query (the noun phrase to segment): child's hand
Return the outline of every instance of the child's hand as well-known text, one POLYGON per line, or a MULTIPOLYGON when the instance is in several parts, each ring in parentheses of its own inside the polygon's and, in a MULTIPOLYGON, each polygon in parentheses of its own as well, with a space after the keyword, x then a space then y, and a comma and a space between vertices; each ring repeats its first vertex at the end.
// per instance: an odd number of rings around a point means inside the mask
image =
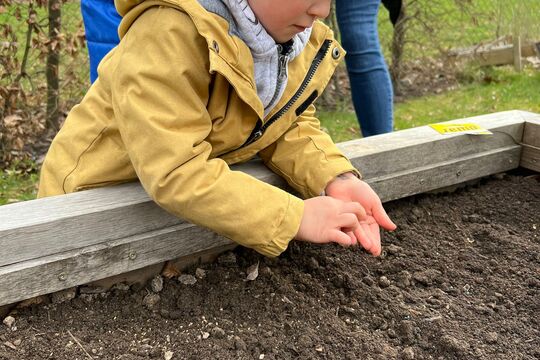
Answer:
POLYGON ((319 244, 333 242, 346 246, 356 245, 358 240, 356 233, 361 233, 359 220, 366 220, 366 212, 358 202, 346 202, 326 196, 319 196, 304 201, 304 212, 298 232, 294 239, 319 244))
POLYGON ((380 255, 381 249, 379 225, 388 230, 394 230, 396 226, 387 215, 378 196, 368 184, 354 176, 351 172, 339 176, 327 185, 325 191, 327 196, 347 202, 358 202, 365 210, 367 215, 366 220, 360 221, 360 227, 353 231, 361 245, 368 251, 376 256, 380 255), (366 233, 368 236, 361 236, 366 233))

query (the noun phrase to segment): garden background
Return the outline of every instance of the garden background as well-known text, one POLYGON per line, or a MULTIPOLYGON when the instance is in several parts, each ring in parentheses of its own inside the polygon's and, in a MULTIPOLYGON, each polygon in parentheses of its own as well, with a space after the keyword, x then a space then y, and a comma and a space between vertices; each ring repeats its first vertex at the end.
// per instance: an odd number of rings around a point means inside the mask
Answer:
MULTIPOLYGON (((466 49, 476 51, 487 48, 515 44, 518 38, 523 46, 540 43, 540 0, 404 0, 403 16, 394 30, 383 6, 378 17, 381 43, 391 71, 396 94, 395 123, 396 130, 465 117, 513 109, 525 110, 540 113, 540 59, 537 55, 523 59, 522 68, 518 69, 513 65, 501 66, 482 66, 480 58, 460 56, 466 49)), ((79 1, 65 0, 0 0, 0 205, 7 203, 34 198, 41 161, 52 138, 72 106, 80 101, 89 85, 89 68, 79 1)), ((353 139, 360 136, 357 122, 352 108, 346 71, 344 65, 339 68, 325 93, 318 102, 321 123, 337 142, 353 139)), ((334 17, 330 16, 327 22, 339 35, 334 17)))

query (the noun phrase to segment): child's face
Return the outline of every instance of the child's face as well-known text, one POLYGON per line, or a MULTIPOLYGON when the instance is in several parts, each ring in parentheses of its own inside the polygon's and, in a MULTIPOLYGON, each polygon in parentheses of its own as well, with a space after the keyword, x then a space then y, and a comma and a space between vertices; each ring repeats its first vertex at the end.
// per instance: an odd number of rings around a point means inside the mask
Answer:
POLYGON ((330 11, 331 0, 247 0, 250 6, 257 17, 268 33, 273 37, 276 42, 281 43, 287 42, 295 35, 305 30, 306 28, 311 27, 314 21, 319 18, 326 18, 330 11))

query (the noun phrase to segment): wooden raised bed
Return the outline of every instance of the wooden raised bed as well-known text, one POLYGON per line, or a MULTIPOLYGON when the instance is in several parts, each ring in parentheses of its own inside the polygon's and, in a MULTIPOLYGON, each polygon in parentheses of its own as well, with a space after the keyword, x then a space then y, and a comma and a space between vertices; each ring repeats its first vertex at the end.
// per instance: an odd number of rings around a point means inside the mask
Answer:
MULTIPOLYGON (((173 259, 195 257, 219 252, 234 245, 230 240, 170 215, 156 205, 137 183, 0 206, 0 306, 154 265, 173 259)), ((383 200, 387 201, 443 188, 519 167, 540 171, 540 115, 521 111, 510 111, 458 120, 452 122, 472 122, 492 131, 493 135, 482 136, 461 134, 441 135, 426 126, 343 143, 339 145, 383 200)), ((283 180, 268 170, 258 160, 234 167, 269 183, 282 187, 286 186, 283 180)))

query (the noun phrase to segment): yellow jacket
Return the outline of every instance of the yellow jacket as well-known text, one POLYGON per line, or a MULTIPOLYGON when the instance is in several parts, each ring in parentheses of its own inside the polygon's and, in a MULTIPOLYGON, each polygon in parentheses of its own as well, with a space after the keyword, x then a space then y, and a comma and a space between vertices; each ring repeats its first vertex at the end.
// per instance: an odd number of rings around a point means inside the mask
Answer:
POLYGON ((323 90, 344 53, 327 27, 319 22, 314 25, 312 36, 304 51, 289 64, 289 81, 282 98, 274 109, 263 119, 263 106, 257 95, 251 52, 243 41, 229 34, 227 20, 208 12, 195 0, 116 0, 116 6, 123 18, 120 28, 121 43, 103 59, 98 69, 99 76, 80 104, 73 108, 52 144, 43 165, 38 196, 43 197, 136 180, 138 178, 147 192, 159 205, 177 216, 211 229, 241 244, 268 256, 278 256, 298 231, 303 211, 303 200, 239 171, 231 171, 228 165, 245 161, 258 154, 268 167, 283 177, 304 197, 318 196, 329 181, 339 174, 355 169, 319 126, 312 103, 323 90))

